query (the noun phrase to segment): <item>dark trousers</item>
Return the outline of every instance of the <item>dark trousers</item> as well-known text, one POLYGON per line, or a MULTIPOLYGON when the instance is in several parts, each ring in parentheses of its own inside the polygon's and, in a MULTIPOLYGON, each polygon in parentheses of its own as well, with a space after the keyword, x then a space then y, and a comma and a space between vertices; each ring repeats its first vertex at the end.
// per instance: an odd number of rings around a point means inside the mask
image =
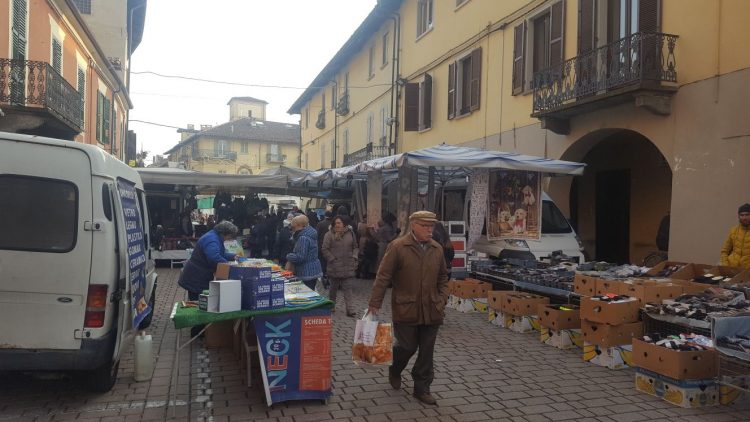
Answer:
POLYGON ((389 370, 391 376, 399 376, 407 365, 411 357, 418 351, 418 355, 411 372, 414 383, 414 394, 430 393, 430 386, 434 378, 434 364, 433 359, 434 347, 438 331, 439 325, 406 325, 393 323, 395 342, 393 348, 393 363, 389 370))

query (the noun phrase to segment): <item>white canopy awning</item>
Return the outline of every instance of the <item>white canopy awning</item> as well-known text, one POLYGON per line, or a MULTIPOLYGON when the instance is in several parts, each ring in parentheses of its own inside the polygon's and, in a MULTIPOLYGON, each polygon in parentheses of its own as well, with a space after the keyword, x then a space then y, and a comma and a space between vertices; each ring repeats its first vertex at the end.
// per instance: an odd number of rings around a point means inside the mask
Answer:
POLYGON ((287 186, 287 176, 283 175, 235 175, 200 172, 175 168, 137 168, 144 184, 155 184, 181 186, 195 186, 199 191, 209 187, 214 188, 219 187, 231 189, 245 190, 249 189, 272 191, 285 190, 287 186))
POLYGON ((482 149, 442 144, 436 146, 377 159, 369 160, 359 164, 346 167, 310 172, 307 176, 296 178, 291 181, 291 185, 300 185, 306 182, 320 182, 345 178, 366 178, 366 172, 381 170, 387 172, 407 165, 418 167, 435 167, 445 169, 454 169, 455 176, 464 176, 471 172, 471 168, 485 168, 536 171, 549 175, 582 175, 586 164, 573 162, 498 151, 488 151, 482 149))

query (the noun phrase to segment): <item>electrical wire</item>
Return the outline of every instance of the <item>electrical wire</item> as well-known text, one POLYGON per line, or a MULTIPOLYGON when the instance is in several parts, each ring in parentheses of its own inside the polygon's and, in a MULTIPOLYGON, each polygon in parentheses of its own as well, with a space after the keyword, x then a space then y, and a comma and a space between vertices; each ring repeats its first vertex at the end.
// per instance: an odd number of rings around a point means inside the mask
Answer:
POLYGON ((169 128, 180 129, 184 129, 184 128, 176 126, 169 125, 158 123, 140 120, 134 119, 129 119, 129 122, 135 122, 152 125, 157 126, 159 126, 169 128))

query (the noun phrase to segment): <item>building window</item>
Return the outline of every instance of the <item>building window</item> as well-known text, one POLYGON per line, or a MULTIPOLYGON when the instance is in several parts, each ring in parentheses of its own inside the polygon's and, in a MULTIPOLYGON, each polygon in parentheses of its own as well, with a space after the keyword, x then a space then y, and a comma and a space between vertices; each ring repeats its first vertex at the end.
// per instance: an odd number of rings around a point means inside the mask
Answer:
POLYGON ((230 151, 229 145, 228 141, 224 140, 219 140, 214 142, 214 156, 218 158, 222 158, 226 156, 230 151))
POLYGON ((309 107, 305 109, 304 116, 305 129, 307 129, 309 126, 309 107))
POLYGON ((386 137, 387 129, 387 117, 386 108, 382 107, 380 110, 380 133, 379 144, 383 147, 386 143, 387 135, 386 137))
POLYGON ((512 80, 513 95, 520 94, 531 87, 534 73, 547 69, 562 63, 564 55, 563 47, 564 43, 564 8, 561 0, 539 11, 531 17, 515 27, 514 32, 513 72, 512 80))
POLYGON ((368 72, 368 78, 370 78, 374 77, 374 71, 375 51, 375 47, 376 46, 372 45, 369 50, 368 72))
POLYGON ((407 83, 405 87, 405 114, 404 131, 421 131, 431 128, 432 82, 432 77, 425 73, 424 81, 420 83, 407 83))
POLYGON ((252 110, 248 110, 247 113, 247 117, 251 118, 253 117, 252 110))
POLYGON ((418 0, 417 28, 417 37, 422 35, 432 28, 433 24, 433 0, 418 0))
POLYGON ((246 154, 248 153, 248 149, 249 143, 247 142, 241 142, 240 151, 242 154, 246 154))
POLYGON ((81 117, 82 121, 85 121, 86 89, 85 69, 78 67, 77 72, 77 89, 82 102, 82 106, 80 111, 81 113, 81 117))
POLYGON ((382 39, 382 52, 381 65, 384 66, 388 64, 388 45, 389 33, 387 32, 383 34, 382 39))
POLYGON ((334 83, 331 87, 331 110, 335 110, 337 101, 337 93, 335 81, 334 83))
POLYGON ((374 120, 374 116, 372 112, 370 112, 367 119, 366 133, 366 137, 367 143, 372 143, 373 141, 374 120))
POLYGON ((52 40, 52 45, 51 58, 53 68, 58 74, 62 75, 62 43, 58 39, 53 37, 52 40))
POLYGON ((81 14, 91 14, 91 0, 73 0, 73 2, 81 14))
POLYGON ((111 100, 98 90, 97 92, 97 115, 96 136, 98 141, 103 144, 109 144, 111 140, 111 134, 110 130, 111 120, 111 100))
POLYGON ((480 105, 481 79, 481 48, 477 48, 468 55, 449 65, 448 98, 448 119, 452 119, 456 117, 468 114, 479 109, 480 105))

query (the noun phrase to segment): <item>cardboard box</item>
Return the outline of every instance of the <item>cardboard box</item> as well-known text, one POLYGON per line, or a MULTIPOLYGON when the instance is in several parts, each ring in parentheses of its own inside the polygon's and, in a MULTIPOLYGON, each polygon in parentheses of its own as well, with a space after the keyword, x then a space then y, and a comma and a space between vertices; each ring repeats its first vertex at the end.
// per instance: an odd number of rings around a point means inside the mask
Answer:
POLYGON ((620 294, 621 286, 624 283, 620 280, 602 279, 601 278, 596 280, 595 287, 596 285, 596 295, 603 295, 609 293, 620 294))
POLYGON ((205 348, 229 348, 233 347, 234 329, 233 331, 234 321, 230 320, 231 321, 222 321, 209 324, 204 333, 204 344, 205 348))
POLYGON ((467 280, 457 281, 454 287, 454 295, 458 297, 466 299, 479 298, 487 298, 487 292, 492 289, 492 284, 472 279, 465 279, 467 280))
POLYGON ((214 274, 214 278, 217 280, 221 280, 230 279, 229 275, 230 269, 233 265, 229 263, 219 263, 218 265, 217 263, 217 268, 214 274))
POLYGON ((570 329, 554 330, 542 325, 540 327, 540 338, 541 342, 563 350, 575 348, 581 348, 583 345, 583 337, 580 329, 570 329))
POLYGON ((519 333, 527 333, 537 331, 538 333, 541 329, 541 326, 539 324, 538 318, 534 316, 526 316, 510 315, 511 321, 510 330, 519 333))
POLYGON ((611 347, 604 347, 590 343, 584 340, 583 351, 583 360, 599 366, 606 367, 614 370, 627 368, 632 365, 632 346, 628 345, 615 346, 611 347))
POLYGON ((684 408, 696 408, 712 406, 720 404, 720 394, 718 386, 713 379, 703 380, 675 380, 665 377, 661 377, 664 387, 664 391, 663 400, 684 408))
POLYGON ((487 296, 488 304, 489 308, 494 309, 499 311, 502 310, 502 303, 505 298, 509 293, 513 293, 513 290, 501 290, 503 291, 489 290, 487 296))
POLYGON ((549 304, 549 298, 533 294, 521 292, 513 292, 506 295, 502 303, 502 309, 503 313, 520 316, 533 316, 537 315, 539 305, 544 304, 549 304))
POLYGON ((582 297, 581 302, 580 317, 591 322, 602 323, 613 325, 625 324, 638 321, 639 317, 640 302, 635 298, 629 298, 629 300, 616 302, 607 302, 598 300, 588 297, 582 297))
POLYGON ((477 298, 469 299, 459 298, 455 308, 458 311, 464 313, 486 313, 488 309, 487 298, 477 298))
POLYGON ((237 311, 241 309, 241 295, 242 293, 240 280, 215 280, 209 282, 209 294, 207 306, 207 312, 219 313, 237 311))
POLYGON ((736 383, 736 381, 732 381, 732 384, 741 386, 744 390, 726 385, 719 385, 720 400, 720 404, 725 405, 735 404, 741 406, 748 406, 750 403, 750 392, 744 391, 750 389, 750 379, 746 379, 744 383, 736 383))
POLYGON ((680 286, 683 290, 683 294, 698 294, 703 293, 706 289, 711 287, 710 285, 699 283, 694 282, 686 280, 676 279, 670 279, 669 281, 673 284, 680 286))
POLYGON ((285 305, 285 295, 283 291, 280 292, 276 291, 278 292, 274 292, 270 293, 270 308, 273 309, 283 308, 285 305))
POLYGON ((242 310, 267 310, 271 309, 271 294, 257 295, 248 294, 242 296, 242 310))
POLYGON ((684 290, 681 285, 667 282, 658 282, 647 280, 629 280, 621 283, 619 294, 634 297, 638 299, 641 307, 648 303, 652 303, 661 304, 663 300, 672 300, 681 295, 684 290))
POLYGON ((659 375, 642 368, 636 367, 635 370, 635 386, 636 390, 656 397, 663 397, 664 393, 664 386, 659 375))
POLYGON ((574 292, 582 296, 592 296, 596 294, 596 283, 599 278, 598 277, 585 275, 576 272, 574 280, 574 292))
POLYGON ((581 325, 584 341, 596 345, 601 346, 605 348, 624 345, 628 345, 632 344, 632 338, 643 336, 643 322, 628 323, 615 326, 611 325, 598 323, 582 320, 581 325))
POLYGON ((237 265, 229 267, 229 278, 234 279, 239 279, 245 281, 251 281, 270 284, 272 277, 272 268, 270 265, 258 266, 244 266, 237 265))
POLYGON ((692 351, 678 351, 646 342, 637 338, 633 338, 634 365, 667 377, 678 380, 697 380, 718 377, 718 353, 714 350, 692 351))
MULTIPOLYGON (((675 261, 662 261, 650 269, 650 270, 645 274, 649 276, 656 277, 660 273, 667 267, 675 266, 684 267, 687 263, 675 261)), ((670 278, 670 274, 665 277, 670 278)))
POLYGON ((703 276, 709 269, 713 267, 712 265, 702 264, 695 264, 691 263, 686 265, 682 268, 673 274, 668 278, 685 280, 690 281, 696 278, 696 277, 703 276))
POLYGON ((580 310, 578 306, 569 304, 563 305, 553 305, 543 304, 538 306, 537 312, 541 326, 550 328, 554 331, 569 329, 580 329, 581 325, 580 310), (561 307, 572 310, 560 310, 561 307))
POLYGON ((273 277, 271 281, 271 293, 274 294, 283 294, 285 290, 285 279, 282 277, 273 277))

